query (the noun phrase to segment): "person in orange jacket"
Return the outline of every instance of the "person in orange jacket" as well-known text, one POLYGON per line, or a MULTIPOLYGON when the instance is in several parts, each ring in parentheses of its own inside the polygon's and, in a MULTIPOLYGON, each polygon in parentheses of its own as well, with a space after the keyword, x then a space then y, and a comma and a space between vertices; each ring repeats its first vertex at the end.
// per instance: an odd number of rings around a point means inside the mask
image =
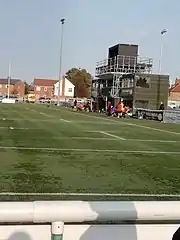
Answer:
POLYGON ((123 101, 120 101, 118 105, 117 104, 118 118, 122 117, 123 108, 124 106, 123 101))
POLYGON ((129 111, 128 105, 127 107, 126 105, 123 111, 123 116, 125 116, 129 111))

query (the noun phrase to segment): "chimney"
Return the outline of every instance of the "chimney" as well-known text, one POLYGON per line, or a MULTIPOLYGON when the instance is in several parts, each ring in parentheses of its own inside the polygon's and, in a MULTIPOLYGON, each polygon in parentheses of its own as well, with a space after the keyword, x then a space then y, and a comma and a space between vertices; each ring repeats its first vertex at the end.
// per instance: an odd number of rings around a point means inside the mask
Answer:
POLYGON ((175 85, 179 84, 180 83, 180 79, 176 78, 175 85))

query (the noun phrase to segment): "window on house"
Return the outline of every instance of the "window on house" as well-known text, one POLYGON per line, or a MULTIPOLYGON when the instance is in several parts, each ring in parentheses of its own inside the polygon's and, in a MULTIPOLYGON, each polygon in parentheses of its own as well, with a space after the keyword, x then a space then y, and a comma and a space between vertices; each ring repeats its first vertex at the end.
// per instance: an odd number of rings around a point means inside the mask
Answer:
POLYGON ((38 85, 36 88, 36 91, 40 91, 40 87, 38 85))
POLYGON ((8 88, 8 85, 6 85, 5 88, 8 88))
POLYGON ((46 92, 47 91, 47 87, 44 87, 44 91, 46 92))
POLYGON ((72 88, 68 88, 68 92, 72 92, 72 88))
POLYGON ((0 84, 0 88, 2 88, 2 84, 0 84))

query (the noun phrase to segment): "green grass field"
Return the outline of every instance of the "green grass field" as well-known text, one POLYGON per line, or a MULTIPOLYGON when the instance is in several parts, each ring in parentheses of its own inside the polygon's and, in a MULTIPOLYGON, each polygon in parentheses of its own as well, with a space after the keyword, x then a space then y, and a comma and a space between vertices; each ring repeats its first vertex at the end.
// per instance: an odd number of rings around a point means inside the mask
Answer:
MULTIPOLYGON (((108 118, 99 114, 91 113, 76 113, 69 109, 30 104, 22 104, 10 105, 0 104, 0 192, 37 193, 106 193, 160 194, 180 194, 180 125, 164 124, 159 122, 143 120, 108 118)), ((10 200, 21 199, 82 199, 80 196, 8 196, 1 195, 0 199, 10 200)), ((103 196, 84 196, 83 199, 105 199, 103 196)), ((107 199, 130 199, 130 197, 117 197, 111 196, 107 199)))

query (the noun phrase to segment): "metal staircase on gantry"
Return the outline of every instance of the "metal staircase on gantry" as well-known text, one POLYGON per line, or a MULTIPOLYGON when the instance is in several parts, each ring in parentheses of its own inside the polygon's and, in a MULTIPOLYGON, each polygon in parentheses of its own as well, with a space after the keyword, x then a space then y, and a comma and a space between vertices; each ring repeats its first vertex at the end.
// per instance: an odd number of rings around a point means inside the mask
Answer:
POLYGON ((122 74, 118 75, 115 73, 113 75, 113 85, 111 91, 111 95, 113 98, 117 98, 119 97, 119 93, 121 88, 121 80, 122 74))

